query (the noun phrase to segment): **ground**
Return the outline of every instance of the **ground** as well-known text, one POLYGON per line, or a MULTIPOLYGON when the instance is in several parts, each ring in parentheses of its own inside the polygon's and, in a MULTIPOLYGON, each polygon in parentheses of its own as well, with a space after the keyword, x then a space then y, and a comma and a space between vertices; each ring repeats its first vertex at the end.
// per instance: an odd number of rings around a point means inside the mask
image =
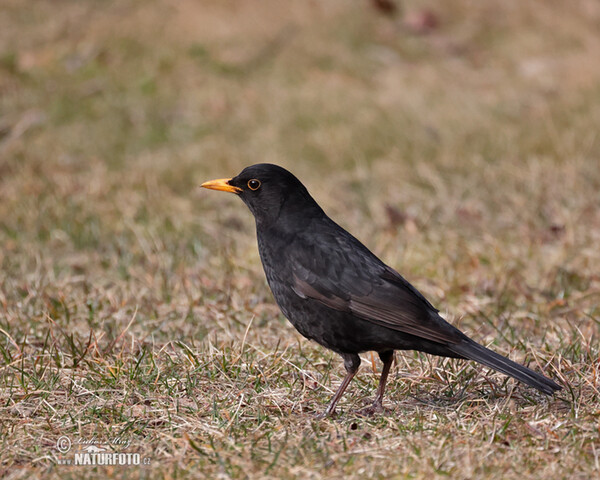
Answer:
POLYGON ((588 479, 599 475, 600 163, 600 5, 592 0, 534 2, 404 1, 393 17, 366 1, 186 0, 33 1, 3 0, 0 18, 0 474, 4 478, 327 478, 588 479), (274 306, 257 254, 252 216, 235 196, 197 188, 205 180, 236 175, 245 165, 267 161, 292 169, 329 214, 417 286, 448 319, 478 341, 556 380, 566 388, 551 399, 476 364, 407 352, 397 352, 382 415, 362 418, 358 411, 373 400, 381 364, 369 353, 332 419, 317 418, 345 374, 340 358, 298 335, 274 306), (141 466, 68 466, 89 444, 116 453, 140 453, 141 466))

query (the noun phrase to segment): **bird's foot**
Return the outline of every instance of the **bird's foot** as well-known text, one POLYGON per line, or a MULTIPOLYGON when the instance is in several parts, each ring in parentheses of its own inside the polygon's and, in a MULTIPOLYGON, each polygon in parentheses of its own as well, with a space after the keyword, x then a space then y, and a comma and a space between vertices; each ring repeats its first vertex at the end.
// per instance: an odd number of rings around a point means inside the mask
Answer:
POLYGON ((329 408, 324 411, 318 413, 314 415, 314 418, 318 420, 329 419, 336 418, 337 414, 335 409, 331 410, 329 408))
POLYGON ((373 404, 369 406, 359 410, 356 412, 358 415, 368 417, 383 413, 385 410, 381 402, 374 402, 373 404))

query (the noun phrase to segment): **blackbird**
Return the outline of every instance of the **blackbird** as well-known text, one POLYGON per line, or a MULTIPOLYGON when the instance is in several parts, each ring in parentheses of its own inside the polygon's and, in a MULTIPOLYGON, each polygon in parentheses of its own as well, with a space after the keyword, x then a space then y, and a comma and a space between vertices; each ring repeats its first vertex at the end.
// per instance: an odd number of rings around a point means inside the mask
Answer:
POLYGON ((279 166, 265 163, 248 166, 235 178, 214 180, 201 184, 206 188, 235 193, 245 202, 255 218, 259 253, 269 286, 281 311, 302 335, 341 355, 347 373, 323 415, 334 414, 336 405, 359 368, 361 352, 376 351, 384 364, 373 405, 366 410, 370 413, 382 410, 382 402, 388 374, 392 364, 394 350, 415 350, 439 356, 473 360, 514 378, 549 395, 562 388, 557 383, 482 346, 445 321, 425 297, 396 271, 384 263, 357 239, 330 219, 311 196, 303 184, 290 172, 279 166))

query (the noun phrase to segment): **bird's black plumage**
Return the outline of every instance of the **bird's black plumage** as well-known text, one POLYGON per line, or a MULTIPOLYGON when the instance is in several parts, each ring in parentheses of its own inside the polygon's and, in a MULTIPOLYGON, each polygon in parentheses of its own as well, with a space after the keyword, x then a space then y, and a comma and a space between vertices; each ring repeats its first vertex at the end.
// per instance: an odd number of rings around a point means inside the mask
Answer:
POLYGON ((380 408, 394 350, 416 350, 436 355, 474 360, 508 375, 549 395, 562 388, 553 381, 478 344, 444 320, 422 294, 393 269, 385 264, 360 242, 328 217, 296 177, 281 167, 269 164, 258 164, 246 168, 237 177, 204 183, 204 187, 237 193, 255 217, 259 252, 268 282, 279 308, 301 334, 338 353, 343 357, 347 375, 325 413, 330 414, 360 365, 359 352, 377 351, 385 364, 373 409, 380 408))

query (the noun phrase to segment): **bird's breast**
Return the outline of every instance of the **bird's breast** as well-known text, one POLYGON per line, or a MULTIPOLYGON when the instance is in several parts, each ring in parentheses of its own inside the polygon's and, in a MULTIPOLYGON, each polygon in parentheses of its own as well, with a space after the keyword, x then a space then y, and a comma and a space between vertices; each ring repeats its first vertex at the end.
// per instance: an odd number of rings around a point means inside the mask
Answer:
MULTIPOLYGON (((320 302, 310 298, 302 298, 292 289, 292 280, 293 276, 292 267, 285 252, 286 243, 273 242, 273 237, 266 238, 259 236, 258 241, 260 256, 268 283, 276 302, 284 315, 303 336, 339 353, 359 352, 365 350, 361 344, 357 344, 356 339, 363 339, 367 336, 366 332, 361 333, 364 329, 369 327, 366 322, 355 317, 347 312, 331 309, 320 302)), ((373 349, 379 350, 380 344, 375 341, 372 345, 373 349)))

